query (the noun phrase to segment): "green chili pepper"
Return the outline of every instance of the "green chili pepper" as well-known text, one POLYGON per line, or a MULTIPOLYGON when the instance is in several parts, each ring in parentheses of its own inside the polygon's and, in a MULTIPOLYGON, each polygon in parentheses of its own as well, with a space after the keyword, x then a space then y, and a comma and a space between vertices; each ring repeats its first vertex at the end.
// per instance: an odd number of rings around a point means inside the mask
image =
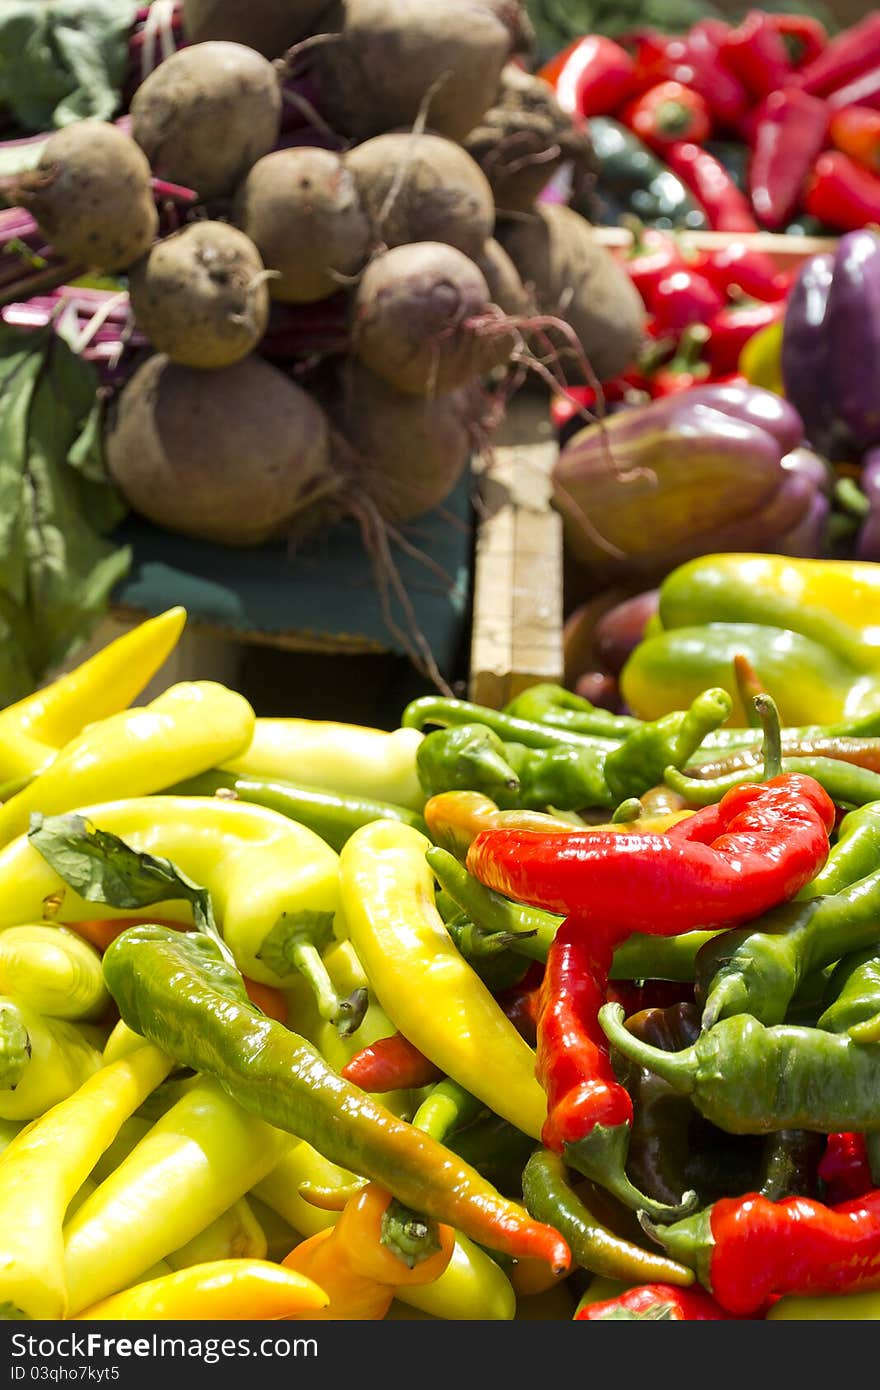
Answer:
POLYGON ((706 216, 682 181, 636 136, 623 124, 608 116, 590 115, 590 147, 597 162, 597 184, 599 196, 607 194, 646 225, 698 229, 707 227, 706 216))
POLYGON ((731 713, 733 702, 726 690, 716 687, 702 692, 685 711, 675 711, 655 720, 640 724, 635 730, 629 733, 617 749, 609 753, 604 761, 604 776, 615 803, 640 794, 664 778, 665 771, 670 765, 676 768, 684 767, 709 732, 721 726, 731 713))
POLYGON ((519 983, 529 969, 529 961, 523 956, 510 951, 510 944, 517 939, 516 935, 504 932, 488 933, 477 927, 462 913, 446 921, 447 929, 460 952, 491 991, 495 993, 519 983))
POLYGON ((876 944, 860 952, 851 953, 838 962, 828 980, 826 994, 830 1001, 817 1020, 816 1026, 835 1033, 845 1033, 859 1042, 877 1042, 880 1038, 880 955, 876 944))
POLYGON ((621 739, 640 727, 642 721, 634 716, 616 714, 594 705, 586 699, 560 685, 547 682, 528 687, 504 706, 503 714, 534 724, 544 724, 563 731, 621 739))
POLYGON ((545 1258, 556 1268, 567 1268, 568 1253, 554 1231, 539 1226, 467 1167, 452 1162, 448 1150, 406 1123, 333 1071, 310 1043, 253 1008, 240 975, 226 963, 212 938, 147 924, 127 928, 107 949, 104 956, 104 977, 126 1024, 183 1064, 218 1079, 235 1101, 262 1119, 315 1145, 327 1158, 386 1187, 399 1201, 507 1253, 545 1258))
MULTIPOLYGON (((812 776, 840 806, 858 807, 880 799, 880 773, 844 760, 821 756, 798 756, 782 758, 782 772, 812 776)), ((703 806, 717 803, 728 790, 755 780, 755 769, 747 767, 715 778, 693 777, 671 766, 663 770, 663 779, 667 786, 687 800, 690 805, 703 806)))
POLYGON ((565 1236, 576 1264, 581 1268, 600 1275, 624 1279, 631 1283, 664 1282, 685 1285, 693 1283, 693 1273, 682 1265, 644 1249, 618 1235, 596 1217, 568 1181, 566 1168, 562 1157, 542 1147, 534 1150, 525 1166, 522 1176, 523 1197, 527 1208, 536 1218, 552 1224, 565 1236))
POLYGON ((535 749, 576 746, 606 752, 618 745, 620 739, 562 729, 518 718, 490 707, 452 698, 425 696, 411 701, 404 710, 401 719, 401 726, 421 730, 432 724, 445 728, 476 724, 489 729, 500 739, 535 749))
POLYGON ((388 802, 360 796, 346 795, 295 784, 278 779, 265 779, 222 771, 209 771, 169 788, 167 794, 205 796, 231 794, 238 800, 255 803, 277 811, 313 830, 338 852, 357 827, 377 819, 391 819, 403 821, 425 833, 425 824, 421 815, 411 809, 388 802))
POLYGON ((449 1077, 434 1084, 418 1108, 412 1120, 413 1126, 440 1142, 445 1142, 450 1132, 469 1123, 485 1109, 482 1103, 449 1077))
POLYGON ((762 1134, 789 1129, 808 1129, 821 1133, 880 1130, 880 1045, 855 1043, 851 1038, 808 1027, 782 1024, 766 1027, 747 1013, 725 1018, 703 1033, 691 1047, 672 1053, 645 1044, 626 1029, 622 1006, 608 1002, 599 1011, 599 1022, 612 1046, 624 1057, 654 1071, 680 1093, 690 1096, 697 1109, 713 1123, 733 1134, 762 1134))

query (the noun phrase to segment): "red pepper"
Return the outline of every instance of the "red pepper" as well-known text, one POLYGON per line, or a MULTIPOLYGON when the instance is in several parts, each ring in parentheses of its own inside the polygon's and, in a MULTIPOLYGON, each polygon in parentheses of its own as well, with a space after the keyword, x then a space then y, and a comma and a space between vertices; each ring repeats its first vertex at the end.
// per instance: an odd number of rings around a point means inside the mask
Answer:
POLYGON ((685 1287, 658 1283, 628 1288, 615 1297, 593 1302, 582 1301, 578 1306, 573 1320, 731 1320, 734 1316, 727 1312, 703 1289, 697 1286, 685 1287))
POLYGON ((790 287, 791 273, 780 271, 771 256, 754 249, 744 241, 733 240, 726 245, 703 253, 694 267, 721 292, 731 298, 744 297, 770 302, 784 299, 790 287))
POLYGON ((626 43, 634 57, 636 72, 636 91, 641 92, 661 81, 676 81, 692 89, 703 97, 714 121, 724 128, 736 128, 739 121, 748 108, 750 99, 745 87, 720 61, 718 52, 721 40, 730 27, 720 21, 705 21, 694 26, 686 35, 667 35, 651 29, 638 30, 626 43))
POLYGON ((829 112, 824 100, 793 88, 771 92, 764 101, 754 134, 749 170, 749 191, 753 208, 760 222, 772 230, 780 230, 790 222, 798 206, 802 189, 819 154, 825 147, 829 121, 829 112))
POLYGON ((713 230, 733 232, 752 232, 760 230, 748 201, 719 160, 706 150, 691 142, 683 142, 666 147, 664 155, 666 164, 685 184, 702 207, 713 230))
POLYGON ((860 74, 880 64, 880 13, 874 11, 856 24, 844 30, 829 41, 823 52, 799 70, 796 76, 797 85, 803 90, 820 96, 841 87, 860 74))
POLYGON ((613 40, 603 35, 589 34, 571 44, 541 69, 538 74, 554 88, 557 99, 565 111, 586 117, 614 112, 630 95, 634 89, 635 63, 627 51, 613 40))
POLYGON ((862 1196, 874 1187, 867 1154, 864 1134, 845 1132, 828 1134, 825 1151, 819 1165, 818 1176, 824 1185, 825 1199, 830 1206, 862 1196))
POLYGON ((689 269, 675 271, 658 282, 649 294, 648 307, 655 319, 656 331, 662 336, 670 336, 677 339, 685 329, 694 324, 712 322, 725 305, 724 296, 709 281, 696 271, 689 269))
POLYGON ((677 81, 668 80, 658 83, 625 105, 619 118, 652 149, 661 150, 668 144, 682 140, 690 140, 700 144, 710 137, 712 126, 707 103, 698 91, 677 81))
POLYGON ((729 1313, 745 1317, 763 1314, 775 1297, 787 1294, 830 1294, 871 1290, 880 1287, 880 1190, 876 1189, 847 1202, 832 1207, 801 1195, 773 1202, 754 1192, 719 1200, 702 1212, 651 1233, 674 1259, 686 1252, 685 1260, 696 1269, 700 1282, 729 1313))
POLYGON ((725 374, 737 372, 740 355, 744 346, 755 333, 784 318, 786 304, 784 300, 775 301, 735 304, 723 307, 710 324, 711 334, 707 346, 707 354, 714 378, 725 374))
POLYGON ((768 17, 772 25, 781 35, 792 66, 796 69, 810 63, 824 51, 828 43, 828 33, 822 22, 810 15, 768 12, 768 17))
POLYGON ((710 335, 710 329, 702 322, 695 322, 688 325, 682 332, 676 352, 672 359, 657 370, 650 379, 652 398, 664 397, 688 390, 693 386, 705 382, 711 371, 709 363, 701 359, 701 353, 710 335))
POLYGON ((832 113, 829 129, 830 138, 834 146, 866 168, 880 174, 880 111, 857 105, 832 113))
POLYGON ((632 232, 633 240, 625 255, 624 264, 627 273, 646 304, 651 291, 661 280, 674 271, 689 269, 690 264, 676 238, 671 232, 653 228, 646 228, 635 219, 630 219, 628 224, 632 232))
POLYGON ((781 34, 766 12, 752 9, 737 27, 730 31, 720 45, 719 54, 721 61, 743 84, 754 100, 759 100, 785 85, 792 70, 787 48, 781 34))
POLYGON ((855 230, 880 221, 880 178, 843 152, 834 150, 822 153, 816 162, 813 174, 805 186, 803 202, 804 210, 828 226, 839 231, 855 230))
POLYGON ((825 99, 831 112, 841 111, 854 106, 880 109, 880 67, 875 67, 859 75, 846 85, 829 93, 825 99))
POLYGON ((399 1032, 376 1040, 356 1053, 340 1071, 343 1078, 372 1093, 383 1093, 398 1089, 417 1089, 441 1079, 443 1073, 399 1032))
MULTIPOLYGON (((598 415, 596 390, 587 386, 567 386, 564 394, 555 395, 551 403, 551 419, 556 429, 560 430, 579 415, 584 425, 594 422, 598 415), (583 410, 589 412, 593 418, 589 420, 582 415, 583 410)), ((638 372, 634 371, 601 385, 605 404, 623 401, 631 391, 647 391, 648 379, 638 372)))

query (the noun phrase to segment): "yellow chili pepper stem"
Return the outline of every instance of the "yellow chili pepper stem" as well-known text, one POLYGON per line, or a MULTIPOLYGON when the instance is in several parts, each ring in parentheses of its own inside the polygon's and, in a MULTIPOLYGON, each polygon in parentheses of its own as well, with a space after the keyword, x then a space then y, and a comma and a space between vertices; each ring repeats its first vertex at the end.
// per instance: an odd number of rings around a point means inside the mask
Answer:
POLYGON ((101 1053, 87 1034, 75 1023, 43 1016, 19 998, 0 997, 0 1118, 11 1120, 33 1120, 75 1092, 101 1065, 101 1053))
POLYGON ((328 1302, 326 1293, 309 1278, 267 1260, 233 1259, 204 1262, 142 1283, 111 1296, 77 1315, 75 1320, 203 1320, 207 1321, 274 1320, 320 1317, 328 1302))

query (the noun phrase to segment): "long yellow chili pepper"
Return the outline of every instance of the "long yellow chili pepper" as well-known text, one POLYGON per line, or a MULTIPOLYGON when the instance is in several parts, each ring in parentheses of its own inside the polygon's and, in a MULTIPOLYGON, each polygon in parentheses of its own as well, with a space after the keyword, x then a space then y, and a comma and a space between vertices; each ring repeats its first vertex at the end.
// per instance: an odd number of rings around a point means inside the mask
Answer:
POLYGON ((166 1256, 166 1261, 172 1269, 181 1269, 211 1261, 226 1259, 265 1259, 267 1255, 267 1241, 265 1233, 246 1197, 241 1197, 217 1218, 183 1245, 166 1256))
POLYGON ((197 681, 175 684, 146 706, 128 709, 88 725, 59 752, 48 768, 0 808, 0 845, 27 830, 32 811, 53 814, 118 796, 141 796, 161 790, 179 776, 194 775, 248 745, 255 716, 246 698, 215 681, 197 681))
POLYGON ((11 996, 0 996, 0 1118, 11 1120, 32 1120, 73 1094, 93 1074, 101 1067, 102 1057, 95 1038, 75 1023, 44 1016, 24 1001, 11 996))
MULTIPOLYGON (((177 797, 156 795, 85 806, 81 813, 98 827, 122 838, 135 850, 167 858, 208 893, 220 928, 241 972, 261 982, 278 985, 286 982, 257 957, 266 939, 282 919, 293 927, 300 918, 324 914, 331 921, 339 905, 338 855, 312 831, 271 810, 253 804, 206 797, 177 797)), ((39 921, 47 911, 66 923, 95 919, 95 906, 70 889, 23 835, 0 851, 0 930, 19 923, 39 921)), ((134 915, 144 918, 191 922, 190 905, 177 901, 155 905, 134 915)), ((101 918, 131 917, 132 911, 100 906, 101 918)))
POLYGON ((99 1018, 112 1001, 104 983, 99 952, 75 933, 62 928, 38 923, 17 926, 0 933, 0 993, 10 993, 43 1015, 70 1020, 87 1020, 99 1018))
POLYGON ((390 1194, 374 1183, 369 1183, 347 1201, 336 1223, 297 1245, 284 1259, 283 1265, 314 1280, 329 1294, 329 1301, 326 1307, 311 1314, 316 1319, 354 1320, 379 1320, 385 1318, 397 1289, 432 1283, 448 1267, 454 1247, 454 1230, 441 1223, 437 1229, 438 1249, 410 1268, 403 1259, 382 1241, 382 1219, 391 1201, 390 1194))
POLYGON ((0 1313, 34 1319, 61 1319, 67 1315, 68 1303, 64 1269, 63 1222, 68 1205, 120 1127, 168 1073, 172 1063, 154 1046, 146 1044, 128 1056, 99 1070, 74 1093, 17 1134, 0 1156, 0 1313))
POLYGON ((480 978, 458 952, 435 906, 433 877, 424 857, 432 842, 414 828, 389 821, 377 821, 360 828, 344 846, 340 856, 340 880, 343 908, 353 943, 379 1001, 396 1028, 447 1075, 525 1133, 537 1139, 546 1118, 546 1098, 535 1076, 535 1055, 505 1015, 480 978))
POLYGON ((305 719, 258 717, 249 748, 226 761, 226 769, 243 775, 280 778, 304 786, 388 801, 419 812, 426 797, 421 788, 416 767, 416 752, 424 736, 418 729, 400 728, 390 731, 355 724, 305 719))
POLYGON ((183 607, 174 607, 126 632, 68 673, 0 712, 0 783, 31 776, 49 764, 61 748, 91 722, 104 719, 127 707, 147 685, 176 646, 188 617, 183 607))
POLYGON ((267 1174, 296 1139, 243 1111, 216 1083, 205 1078, 190 1090, 156 1122, 140 1142, 84 1203, 64 1228, 64 1266, 71 1314, 129 1286, 139 1275, 204 1229, 267 1174))
POLYGON ((109 1297, 77 1315, 74 1320, 203 1320, 220 1321, 249 1320, 279 1320, 321 1317, 329 1297, 313 1280, 295 1271, 263 1259, 233 1258, 198 1264, 137 1285, 109 1297))

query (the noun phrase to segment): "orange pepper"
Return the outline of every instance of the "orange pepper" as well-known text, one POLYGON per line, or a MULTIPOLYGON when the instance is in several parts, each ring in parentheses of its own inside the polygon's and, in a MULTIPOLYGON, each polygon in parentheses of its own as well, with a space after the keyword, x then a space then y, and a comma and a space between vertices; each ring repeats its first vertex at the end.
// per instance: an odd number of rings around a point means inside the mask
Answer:
POLYGON ((232 1258, 199 1263, 152 1279, 115 1293, 77 1314, 73 1320, 277 1320, 320 1315, 328 1303, 327 1293, 309 1278, 268 1260, 232 1258))
POLYGON ((300 1243, 284 1258, 283 1265, 313 1279, 329 1296, 329 1304, 310 1314, 315 1319, 346 1320, 380 1320, 385 1318, 398 1288, 431 1283, 444 1272, 453 1254, 455 1233, 452 1227, 442 1224, 437 1227, 440 1249, 411 1268, 381 1239, 383 1217, 391 1201, 391 1194, 374 1183, 367 1183, 348 1199, 337 1222, 300 1243))

